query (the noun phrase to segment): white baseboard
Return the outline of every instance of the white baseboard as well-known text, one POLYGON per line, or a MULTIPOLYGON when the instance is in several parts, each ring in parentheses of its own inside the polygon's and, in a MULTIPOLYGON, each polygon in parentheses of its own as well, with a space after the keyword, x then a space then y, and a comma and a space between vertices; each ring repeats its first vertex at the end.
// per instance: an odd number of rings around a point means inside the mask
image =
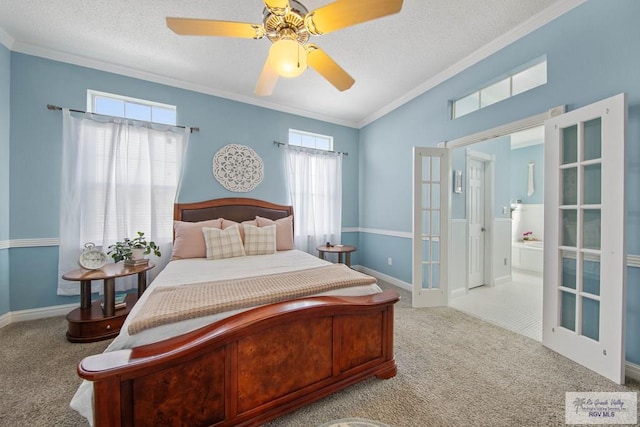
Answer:
POLYGON ((450 292, 450 297, 453 298, 461 296, 466 294, 467 292, 466 288, 462 287, 464 288, 459 288, 455 289, 450 292))
POLYGON ((353 269, 369 275, 377 278, 391 284, 411 292, 413 288, 411 284, 407 283, 396 278, 379 272, 369 268, 358 265, 354 265, 353 269))
POLYGON ((0 317, 0 327, 3 327, 11 323, 15 323, 23 321, 33 320, 59 316, 68 314, 73 309, 78 307, 77 303, 69 304, 31 309, 10 312, 0 317))
POLYGON ((10 324, 11 322, 12 324, 12 316, 11 312, 8 312, 1 316, 0 317, 0 328, 1 328, 10 324))
POLYGON ((640 366, 630 362, 626 362, 625 365, 625 376, 633 379, 637 381, 640 381, 640 366))
POLYGON ((494 286, 509 283, 512 281, 512 276, 510 275, 505 275, 503 276, 494 278, 494 286))

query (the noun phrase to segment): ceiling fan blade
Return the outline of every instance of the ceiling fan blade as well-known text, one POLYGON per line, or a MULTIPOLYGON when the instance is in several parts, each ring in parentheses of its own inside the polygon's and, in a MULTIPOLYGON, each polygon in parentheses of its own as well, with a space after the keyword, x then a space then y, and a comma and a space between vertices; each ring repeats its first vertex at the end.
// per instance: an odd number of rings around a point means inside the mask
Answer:
POLYGON ((264 0, 265 5, 268 10, 272 13, 277 16, 285 16, 286 12, 289 7, 289 0, 264 0))
POLYGON ((279 77, 277 73, 270 64, 269 58, 267 58, 262 71, 255 88, 254 93, 259 96, 268 96, 272 94, 279 77))
POLYGON ((308 52, 307 57, 307 64, 314 69, 340 91, 344 91, 350 88, 354 84, 355 80, 341 67, 330 57, 322 50, 315 45, 311 44, 306 47, 308 52))
POLYGON ((305 19, 305 25, 310 32, 315 35, 321 35, 347 27, 399 12, 403 4, 403 0, 371 0, 367 1, 357 0, 336 0, 334 2, 310 12, 305 19))
POLYGON ((166 17, 166 21, 167 25, 171 30, 180 35, 214 36, 231 37, 259 39, 266 35, 262 25, 256 24, 237 22, 199 19, 166 17))

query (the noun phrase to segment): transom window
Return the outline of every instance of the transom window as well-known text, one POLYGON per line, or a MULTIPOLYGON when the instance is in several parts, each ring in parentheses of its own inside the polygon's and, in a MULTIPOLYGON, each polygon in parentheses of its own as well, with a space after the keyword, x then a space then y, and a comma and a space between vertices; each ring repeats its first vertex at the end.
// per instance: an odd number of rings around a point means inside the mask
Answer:
POLYGON ((499 81, 470 94, 456 100, 452 101, 452 118, 455 119, 521 93, 542 85, 547 83, 547 61, 544 59, 523 70, 520 70, 499 81))
POLYGON ((172 125, 176 125, 177 106, 140 99, 102 92, 91 90, 87 90, 87 111, 94 113, 126 118, 136 120, 172 125))
POLYGON ((291 129, 289 129, 289 135, 288 142, 290 145, 326 151, 333 151, 333 137, 324 135, 291 129))

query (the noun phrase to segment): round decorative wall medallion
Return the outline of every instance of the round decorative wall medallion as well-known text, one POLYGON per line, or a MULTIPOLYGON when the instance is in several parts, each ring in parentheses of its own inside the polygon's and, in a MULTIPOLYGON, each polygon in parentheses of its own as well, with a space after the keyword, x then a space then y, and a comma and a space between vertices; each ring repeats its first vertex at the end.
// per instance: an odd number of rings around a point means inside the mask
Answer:
POLYGON ((260 184, 264 176, 264 169, 262 160, 253 149, 247 146, 236 144, 228 144, 222 148, 214 155, 213 162, 213 174, 217 180, 225 189, 236 192, 247 192, 252 190, 260 184))

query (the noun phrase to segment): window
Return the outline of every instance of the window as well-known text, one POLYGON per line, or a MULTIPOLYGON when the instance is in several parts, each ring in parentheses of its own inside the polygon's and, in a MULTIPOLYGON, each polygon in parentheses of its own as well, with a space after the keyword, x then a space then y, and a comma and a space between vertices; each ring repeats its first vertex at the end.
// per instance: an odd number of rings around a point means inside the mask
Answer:
POLYGON ((87 90, 87 111, 100 114, 150 122, 172 125, 176 125, 176 106, 145 100, 91 90, 87 90))
POLYGON ((452 101, 452 118, 455 119, 521 93, 542 85, 547 83, 547 61, 544 59, 524 69, 520 69, 507 77, 499 81, 470 94, 456 100, 452 101))
POLYGON ((311 253, 316 253, 316 247, 327 242, 339 243, 341 239, 342 195, 342 155, 333 152, 333 137, 289 129, 289 144, 285 148, 285 159, 287 183, 290 200, 296 214, 295 233, 294 239, 296 248, 311 253))
MULTIPOLYGON (((127 120, 106 120, 102 118, 72 115, 67 109, 63 114, 63 164, 61 202, 62 209, 60 226, 59 269, 61 274, 76 267, 78 252, 86 242, 92 242, 106 252, 109 245, 128 237, 134 237, 139 230, 160 246, 163 257, 154 261, 160 271, 170 256, 173 229, 172 206, 175 200, 182 166, 182 157, 188 143, 189 131, 171 126, 158 126, 146 123, 133 125, 127 120)), ((60 295, 77 295, 77 289, 60 280, 58 291, 60 295)), ((115 283, 120 291, 135 286, 135 281, 125 279, 115 283)), ((150 272, 150 278, 155 277, 155 272, 150 272)))
POLYGON ((290 145, 327 151, 333 151, 333 137, 324 135, 317 134, 291 129, 289 129, 289 137, 288 142, 290 145))

